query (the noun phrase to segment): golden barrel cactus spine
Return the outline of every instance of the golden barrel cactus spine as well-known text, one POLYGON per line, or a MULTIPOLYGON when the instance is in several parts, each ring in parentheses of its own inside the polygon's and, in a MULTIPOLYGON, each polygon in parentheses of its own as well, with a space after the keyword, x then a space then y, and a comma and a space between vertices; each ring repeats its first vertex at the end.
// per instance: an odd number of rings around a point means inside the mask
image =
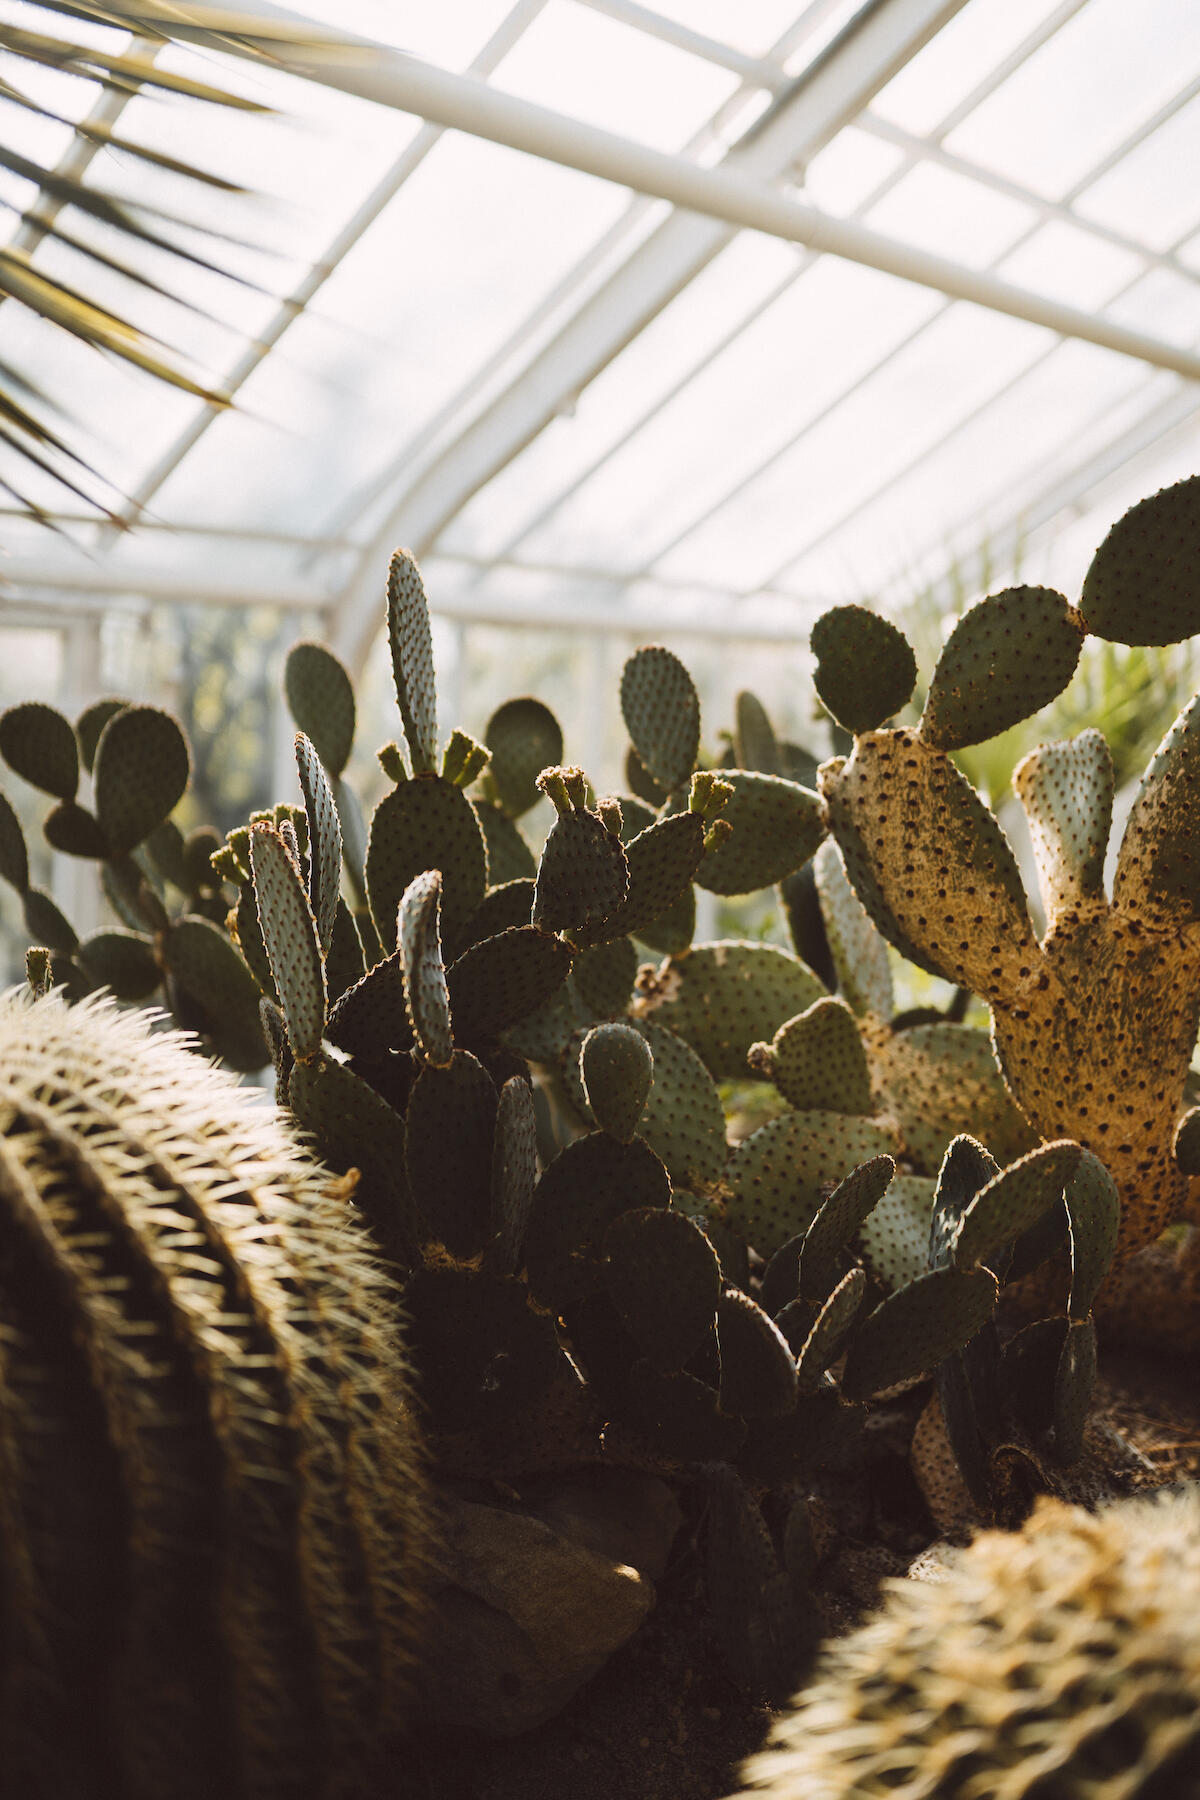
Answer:
POLYGON ((78 1005, 11 994, 0 999, 0 1743, 11 1792, 52 1800, 118 1795, 124 1800, 275 1800, 356 1792, 363 1760, 402 1713, 413 1649, 424 1518, 419 1461, 391 1296, 340 1184, 310 1159, 264 1099, 201 1061, 182 1038, 97 1000, 78 1005))

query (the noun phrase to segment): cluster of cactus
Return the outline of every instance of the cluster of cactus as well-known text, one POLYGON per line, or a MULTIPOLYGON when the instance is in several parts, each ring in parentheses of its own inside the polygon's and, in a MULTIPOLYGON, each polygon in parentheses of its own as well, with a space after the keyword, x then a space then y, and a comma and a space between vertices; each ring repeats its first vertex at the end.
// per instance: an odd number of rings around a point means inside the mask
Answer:
POLYGON ((200 1064, 186 1040, 96 997, 69 1008, 57 993, 36 999, 12 991, 0 1003, 0 1730, 6 1791, 36 1800, 161 1800, 165 1797, 314 1800, 362 1793, 365 1764, 402 1720, 412 1684, 426 1528, 423 1471, 392 1294, 365 1232, 350 1216, 346 1185, 312 1162, 276 1113, 223 1072, 200 1064))
POLYGON ((268 1057, 258 1015, 258 988, 224 928, 229 895, 210 862, 221 838, 206 826, 184 835, 170 817, 189 785, 190 751, 176 719, 159 709, 104 698, 86 708, 74 724, 49 704, 28 701, 0 714, 0 754, 14 773, 56 800, 42 827, 52 849, 99 864, 104 893, 121 924, 80 936, 50 895, 31 883, 28 848, 16 811, 0 791, 0 875, 20 896, 27 930, 35 944, 49 952, 48 978, 68 997, 77 998, 102 987, 130 1003, 163 1000, 180 1024, 197 1033, 208 1049, 237 1071, 260 1069, 268 1057), (90 776, 92 806, 84 806, 78 798, 81 775, 90 776))
POLYGON ((881 1613, 821 1654, 811 1681, 775 1729, 772 1744, 746 1769, 746 1794, 775 1796, 775 1800, 879 1800, 894 1796, 965 1800, 991 1795, 1018 1800, 1193 1800, 1200 1792, 1200 1718, 1195 1705, 1200 1673, 1200 1497, 1195 1487, 1183 1492, 1121 1501, 1096 1514, 1043 1499, 1022 1534, 984 1533, 937 1578, 896 1582, 881 1613))

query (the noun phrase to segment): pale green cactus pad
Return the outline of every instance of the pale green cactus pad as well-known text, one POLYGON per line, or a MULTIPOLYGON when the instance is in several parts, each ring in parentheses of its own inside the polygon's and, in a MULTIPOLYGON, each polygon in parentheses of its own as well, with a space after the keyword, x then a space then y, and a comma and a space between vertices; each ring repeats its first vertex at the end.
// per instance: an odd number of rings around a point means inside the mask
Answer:
POLYGON ((392 555, 387 584, 387 625, 395 688, 414 775, 434 770, 437 747, 436 695, 430 621, 423 583, 415 561, 407 551, 399 550, 392 555))
POLYGON ((286 660, 284 677, 287 702, 294 721, 314 745, 327 771, 335 779, 341 775, 351 754, 356 726, 355 698, 349 676, 339 659, 322 644, 303 640, 292 647, 286 660))
POLYGON ((668 960, 639 979, 638 1015, 667 1026, 692 1046, 715 1078, 745 1076, 747 1055, 753 1043, 770 1040, 780 1025, 826 995, 822 984, 802 962, 776 946, 735 941, 693 946, 686 956, 668 960))

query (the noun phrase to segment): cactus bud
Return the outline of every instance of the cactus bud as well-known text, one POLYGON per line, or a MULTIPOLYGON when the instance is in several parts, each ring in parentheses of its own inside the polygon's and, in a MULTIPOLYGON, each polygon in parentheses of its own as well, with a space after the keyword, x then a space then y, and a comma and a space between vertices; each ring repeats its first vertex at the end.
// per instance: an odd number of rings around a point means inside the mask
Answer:
POLYGON ((48 993, 53 983, 53 976, 50 951, 43 947, 30 947, 26 952, 25 966, 30 987, 36 997, 41 997, 48 993))
POLYGON ((470 785, 486 764, 490 754, 486 746, 479 743, 462 730, 454 729, 443 752, 442 777, 459 788, 465 788, 470 785))
POLYGON ((616 837, 620 837, 623 821, 622 809, 619 800, 614 797, 605 797, 597 801, 596 810, 609 833, 616 837))
POLYGON ((712 771, 700 771, 693 774, 688 799, 688 810, 699 814, 706 820, 713 820, 722 812, 734 793, 733 785, 712 771))
POLYGON ((710 826, 704 837, 704 849, 707 854, 714 851, 727 842, 733 833, 733 827, 729 820, 718 818, 710 826))
POLYGON ((549 798, 561 816, 573 810, 583 808, 586 804, 586 778, 582 769, 574 766, 560 766, 545 769, 537 776, 536 783, 538 789, 549 798))
POLYGON ((392 740, 378 748, 375 754, 380 766, 387 778, 397 785, 408 779, 408 772, 402 753, 396 741, 392 740))

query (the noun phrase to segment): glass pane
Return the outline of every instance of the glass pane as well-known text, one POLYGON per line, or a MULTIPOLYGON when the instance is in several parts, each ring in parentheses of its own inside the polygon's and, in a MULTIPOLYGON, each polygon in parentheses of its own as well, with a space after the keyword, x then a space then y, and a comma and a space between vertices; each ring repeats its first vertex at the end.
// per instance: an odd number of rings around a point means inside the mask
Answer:
POLYGON ((876 230, 973 267, 981 267, 993 261, 1035 223, 1037 216, 1029 207, 932 163, 919 164, 881 200, 867 211, 866 220, 876 230))
POLYGON ((920 136, 934 130, 964 98, 976 89, 1048 16, 1057 0, 972 0, 880 91, 871 108, 920 136))
POLYGON ((1095 183, 1086 188, 1076 203, 1076 211, 1163 251, 1195 227, 1200 205, 1193 181, 1179 179, 1181 171, 1200 168, 1200 97, 1168 120, 1095 183))
POLYGON ((823 210, 844 216, 861 205, 875 189, 899 168, 905 157, 897 147, 852 127, 847 127, 837 134, 806 168, 803 196, 823 210))
POLYGON ((1090 309, 1099 308, 1144 268, 1143 260, 1136 255, 1062 221, 1053 220, 1044 225, 999 264, 998 272, 1007 280, 1075 306, 1090 309))

